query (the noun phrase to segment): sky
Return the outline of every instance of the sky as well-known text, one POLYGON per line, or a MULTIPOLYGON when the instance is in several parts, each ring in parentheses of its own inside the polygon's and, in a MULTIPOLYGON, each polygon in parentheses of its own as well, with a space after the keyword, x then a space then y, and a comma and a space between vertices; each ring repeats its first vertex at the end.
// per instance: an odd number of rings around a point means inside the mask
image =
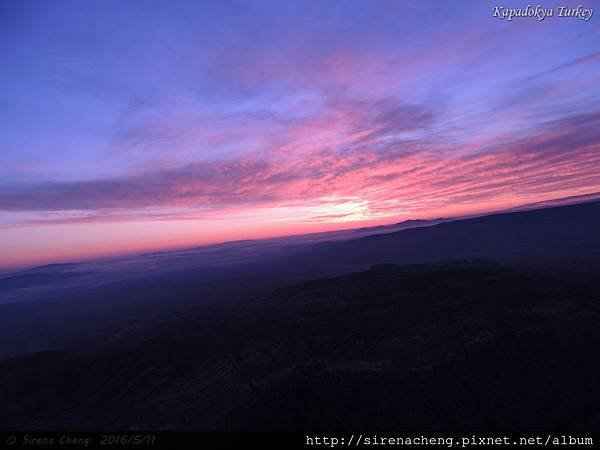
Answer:
MULTIPOLYGON (((142 251, 397 222, 408 219, 469 215, 600 191, 600 2, 587 0, 583 4, 596 10, 590 21, 572 17, 517 17, 510 21, 493 16, 494 1, 327 0, 267 1, 58 0, 53 2, 0 0, 0 269, 142 251)), ((545 1, 545 8, 581 3, 545 1)), ((507 1, 504 7, 524 7, 527 1, 507 1)))

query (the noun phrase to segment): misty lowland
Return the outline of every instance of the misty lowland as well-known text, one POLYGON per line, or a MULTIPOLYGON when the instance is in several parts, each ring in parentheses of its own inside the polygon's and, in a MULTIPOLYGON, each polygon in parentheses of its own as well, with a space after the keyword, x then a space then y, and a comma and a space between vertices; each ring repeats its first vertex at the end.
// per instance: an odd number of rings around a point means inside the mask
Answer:
POLYGON ((600 201, 582 203, 500 213, 477 217, 400 222, 393 225, 274 239, 240 241, 188 249, 64 264, 54 264, 0 274, 0 421, 5 429, 132 430, 345 430, 600 429, 600 228, 600 201))

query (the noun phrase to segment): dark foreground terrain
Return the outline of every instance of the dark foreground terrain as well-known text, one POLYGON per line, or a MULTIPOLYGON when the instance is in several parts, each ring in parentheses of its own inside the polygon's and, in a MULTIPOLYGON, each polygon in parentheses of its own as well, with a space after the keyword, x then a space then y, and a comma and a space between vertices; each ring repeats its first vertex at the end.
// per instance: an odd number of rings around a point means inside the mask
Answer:
MULTIPOLYGON (((0 424, 3 429, 172 429, 450 430, 517 429, 583 430, 600 429, 600 278, 598 274, 600 203, 587 205, 518 213, 446 223, 344 242, 328 243, 291 255, 279 255, 269 263, 256 261, 246 271, 262 283, 235 278, 208 283, 233 294, 206 298, 206 285, 193 285, 193 272, 178 273, 151 283, 129 285, 133 305, 160 298, 166 303, 178 295, 188 298, 184 306, 153 315, 141 315, 137 309, 117 308, 112 322, 106 309, 85 307, 85 314, 61 325, 79 345, 48 345, 48 349, 0 361, 0 424), (80 323, 92 323, 93 311, 116 328, 94 335, 95 346, 82 347, 80 323), (339 272, 364 263, 365 269, 303 281, 311 264, 318 268, 324 261, 339 272), (422 246, 418 264, 407 263, 419 242, 422 246), (302 268, 295 282, 289 268, 294 259, 302 268), (277 283, 264 281, 269 266, 277 283), (137 321, 125 320, 137 310, 137 321)), ((113 289, 125 289, 123 284, 95 289, 94 302, 113 289)), ((30 300, 30 309, 41 302, 30 300)))

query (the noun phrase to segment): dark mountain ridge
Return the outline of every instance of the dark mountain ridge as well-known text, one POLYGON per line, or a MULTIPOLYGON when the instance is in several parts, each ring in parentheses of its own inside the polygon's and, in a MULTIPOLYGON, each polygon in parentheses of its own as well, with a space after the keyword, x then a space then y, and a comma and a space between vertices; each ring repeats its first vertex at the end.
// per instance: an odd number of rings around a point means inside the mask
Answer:
POLYGON ((263 429, 362 430, 585 429, 600 427, 600 387, 598 359, 590 357, 600 343, 600 316, 596 308, 598 298, 572 284, 479 261, 459 261, 411 266, 382 265, 365 272, 307 282, 276 290, 265 296, 221 306, 214 305, 144 324, 119 334, 100 351, 84 354, 69 352, 43 352, 0 362, 0 420, 7 429, 263 429))
MULTIPOLYGON (((311 243, 309 247, 295 246, 289 251, 269 253, 270 257, 207 267, 186 266, 187 252, 180 252, 177 270, 150 272, 95 284, 93 271, 50 296, 1 305, 3 353, 15 356, 0 362, 0 421, 6 429, 156 429, 471 430, 475 429, 570 430, 600 428, 600 364, 594 356, 600 343, 600 297, 599 256, 600 202, 478 217, 351 240, 311 243), (15 348, 42 351, 16 357, 15 348)), ((80 266, 46 270, 78 274, 80 266)), ((44 293, 32 287, 14 291, 44 293)))
POLYGON ((454 259, 484 259, 530 267, 566 267, 572 270, 596 270, 600 265, 600 200, 588 203, 516 212, 501 213, 480 217, 443 222, 432 226, 413 228, 393 233, 368 236, 356 240, 330 243, 296 256, 296 263, 313 266, 317 264, 332 266, 365 266, 385 262, 400 264, 440 261, 454 259))

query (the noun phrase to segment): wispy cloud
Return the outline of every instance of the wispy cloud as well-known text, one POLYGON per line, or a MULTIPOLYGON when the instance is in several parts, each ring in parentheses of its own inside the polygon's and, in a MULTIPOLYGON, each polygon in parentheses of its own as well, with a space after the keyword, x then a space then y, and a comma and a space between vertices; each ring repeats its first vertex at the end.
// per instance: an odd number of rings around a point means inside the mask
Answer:
MULTIPOLYGON (((431 114, 420 109, 402 106, 372 114, 369 108, 353 111, 365 118, 337 135, 341 143, 331 147, 311 147, 287 154, 273 149, 271 160, 255 154, 253 159, 230 158, 225 160, 196 163, 100 180, 72 182, 51 182, 20 186, 6 186, 0 193, 0 211, 110 211, 109 218, 126 221, 136 217, 156 218, 161 214, 149 208, 186 207, 196 214, 200 211, 213 211, 224 208, 273 207, 289 204, 297 205, 336 195, 348 196, 365 200, 368 210, 379 211, 389 208, 390 215, 400 210, 422 211, 449 202, 467 202, 495 198, 499 193, 527 197, 569 189, 598 187, 597 172, 600 162, 600 113, 590 113, 546 122, 529 137, 504 142, 495 149, 452 157, 443 148, 429 147, 427 137, 404 142, 396 140, 396 133, 431 124, 431 114)), ((101 220, 104 213, 71 220, 101 220)), ((312 219, 326 218, 325 213, 312 219)))

